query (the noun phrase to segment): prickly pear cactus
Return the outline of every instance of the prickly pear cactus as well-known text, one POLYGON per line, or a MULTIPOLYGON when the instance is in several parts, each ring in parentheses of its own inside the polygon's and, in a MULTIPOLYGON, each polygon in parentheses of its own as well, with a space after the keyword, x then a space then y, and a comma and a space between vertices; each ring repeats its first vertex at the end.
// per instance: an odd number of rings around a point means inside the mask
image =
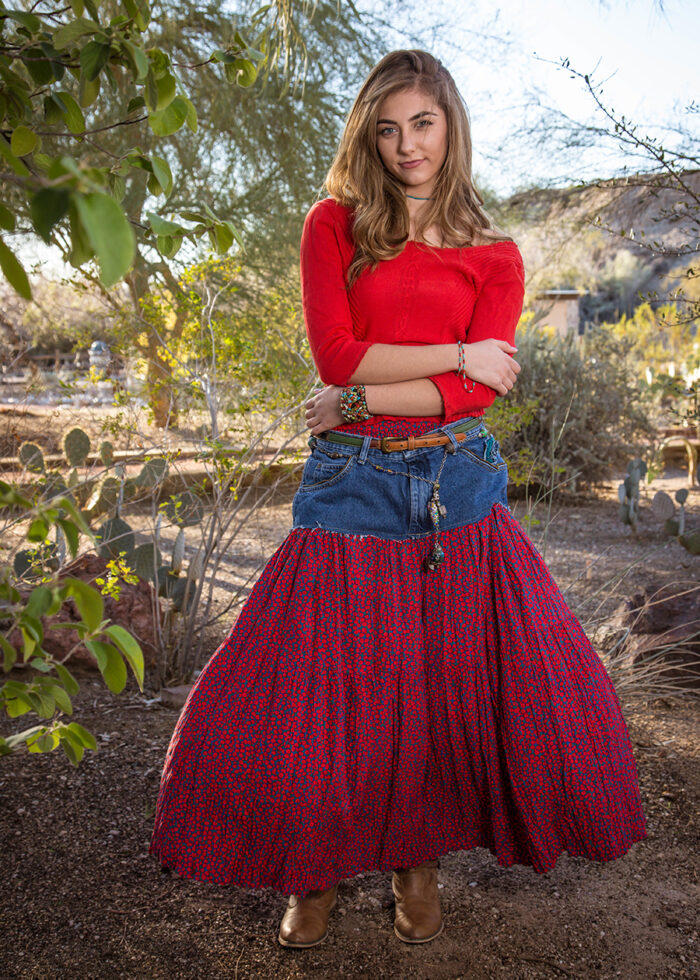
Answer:
POLYGON ((179 575, 182 571, 185 553, 185 534, 184 529, 180 529, 176 538, 171 559, 171 567, 172 571, 179 575))
POLYGON ((98 483, 86 505, 86 509, 95 514, 106 513, 111 510, 115 510, 119 504, 122 481, 117 476, 107 475, 98 483))
POLYGON ((109 467, 113 465, 114 461, 114 448, 112 442, 105 440, 100 444, 99 453, 101 461, 105 467, 109 467))
POLYGON ((677 532, 679 536, 684 534, 685 528, 685 503, 688 497, 688 488, 682 488, 675 492, 675 499, 678 504, 680 509, 679 512, 678 524, 679 528, 677 532))
POLYGON ((106 559, 117 558, 120 552, 126 552, 127 556, 131 556, 135 548, 135 540, 133 530, 124 520, 118 517, 114 517, 104 523, 95 536, 100 543, 99 554, 106 559))
POLYGON ((162 556, 159 548, 153 542, 147 542, 136 547, 130 559, 130 563, 138 576, 142 579, 147 581, 156 582, 158 577, 158 569, 162 563, 162 556))
POLYGON ((636 533, 638 524, 639 488, 640 481, 647 472, 647 464, 639 458, 635 458, 628 464, 626 477, 618 489, 618 497, 620 502, 619 513, 622 522, 631 526, 636 533))
POLYGON ((700 529, 696 529, 686 534, 679 535, 679 543, 691 554, 696 556, 700 554, 700 529))
POLYGON ((45 467, 43 453, 40 447, 36 443, 25 441, 19 446, 17 455, 22 466, 30 472, 39 473, 44 472, 45 467))
POLYGON ((84 464, 90 452, 91 444, 88 434, 81 427, 74 427, 66 432, 63 438, 62 445, 64 454, 69 464, 73 467, 77 467, 84 464))
POLYGON ((61 472, 57 470, 48 470, 40 481, 41 489, 41 495, 44 500, 50 500, 58 496, 63 496, 69 493, 68 487, 61 472))
POLYGON ((168 465, 166 460, 160 457, 154 457, 147 460, 135 480, 136 484, 141 487, 152 488, 158 485, 165 477, 168 471, 168 465))

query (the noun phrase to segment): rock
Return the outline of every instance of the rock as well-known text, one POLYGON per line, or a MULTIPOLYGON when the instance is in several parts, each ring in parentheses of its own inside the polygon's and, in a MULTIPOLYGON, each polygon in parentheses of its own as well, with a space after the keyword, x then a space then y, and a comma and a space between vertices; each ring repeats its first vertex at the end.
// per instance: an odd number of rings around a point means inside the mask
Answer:
MULTIPOLYGON (((154 620, 154 610, 159 613, 159 604, 152 585, 148 582, 140 580, 134 585, 122 582, 119 601, 109 596, 104 597, 104 616, 113 623, 123 626, 137 639, 143 651, 146 670, 153 670, 157 664, 157 650, 154 620)), ((96 578, 107 576, 107 561, 96 554, 84 554, 63 568, 59 575, 59 581, 69 577, 83 580, 94 587, 96 578)), ((44 630, 44 649, 57 659, 62 659, 74 645, 79 637, 74 629, 52 629, 44 616, 42 623, 44 630)), ((97 670, 97 664, 92 654, 82 644, 73 653, 67 665, 71 668, 75 663, 97 670)), ((79 617, 73 601, 68 600, 56 616, 51 619, 52 624, 76 622, 79 617)), ((8 637, 17 650, 22 650, 22 640, 17 630, 8 637)), ((23 598, 27 597, 32 589, 26 588, 20 591, 23 598)))
POLYGON ((663 666, 662 680, 685 687, 700 688, 700 587, 690 589, 668 585, 660 588, 648 587, 620 605, 610 618, 603 643, 604 648, 610 650, 611 664, 641 668, 645 664, 652 669, 663 666), (625 631, 628 635, 620 642, 620 637, 625 631))
POLYGON ((162 688, 160 692, 160 699, 163 706, 176 709, 181 709, 194 685, 190 684, 162 688))

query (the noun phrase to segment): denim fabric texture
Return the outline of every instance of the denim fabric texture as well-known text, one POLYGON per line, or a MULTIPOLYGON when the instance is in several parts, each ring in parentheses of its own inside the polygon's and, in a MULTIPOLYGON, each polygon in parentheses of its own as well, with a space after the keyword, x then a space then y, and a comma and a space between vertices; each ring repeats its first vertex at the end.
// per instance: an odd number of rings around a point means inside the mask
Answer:
POLYGON ((361 445, 343 445, 318 436, 303 469, 300 485, 293 499, 292 512, 293 528, 317 528, 351 534, 368 535, 386 539, 424 538, 436 532, 427 508, 443 457, 444 463, 439 479, 439 498, 446 511, 438 523, 441 531, 481 521, 497 501, 507 507, 507 467, 496 440, 483 425, 468 433, 466 438, 458 442, 451 430, 465 420, 458 419, 433 431, 446 433, 450 438, 450 444, 389 453, 369 447, 370 437, 365 436, 361 445))

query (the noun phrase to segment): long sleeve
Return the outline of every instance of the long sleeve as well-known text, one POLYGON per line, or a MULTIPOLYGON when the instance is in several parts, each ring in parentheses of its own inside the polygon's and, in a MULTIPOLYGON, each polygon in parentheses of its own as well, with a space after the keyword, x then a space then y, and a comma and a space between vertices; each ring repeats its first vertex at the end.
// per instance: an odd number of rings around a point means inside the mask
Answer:
MULTIPOLYGON (((504 255, 488 255, 489 263, 484 271, 484 277, 473 310, 472 317, 466 332, 466 343, 473 343, 490 338, 502 339, 513 345, 517 323, 521 315, 524 297, 524 270, 522 257, 517 247, 504 255)), ((448 421, 471 414, 478 414, 493 403, 497 395, 496 390, 477 382, 469 393, 465 390, 461 376, 455 371, 429 376, 441 393, 444 409, 444 420, 448 421)), ((485 247, 485 253, 498 246, 490 245, 485 247)))
POLYGON ((300 257, 302 303, 307 335, 313 359, 323 384, 346 386, 368 348, 373 345, 371 341, 361 341, 354 336, 351 314, 346 290, 343 253, 338 236, 339 227, 326 201, 315 202, 306 217, 301 238, 300 257))

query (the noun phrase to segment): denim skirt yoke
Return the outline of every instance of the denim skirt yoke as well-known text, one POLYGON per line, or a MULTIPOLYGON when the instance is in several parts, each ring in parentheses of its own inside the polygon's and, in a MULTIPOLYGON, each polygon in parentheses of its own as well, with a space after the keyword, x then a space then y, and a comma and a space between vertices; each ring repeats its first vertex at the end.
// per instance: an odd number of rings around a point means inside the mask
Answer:
POLYGON ((500 454, 498 443, 483 425, 469 432, 465 439, 458 441, 451 430, 465 420, 458 420, 436 430, 450 436, 450 444, 388 452, 370 446, 370 436, 365 436, 361 445, 340 444, 319 436, 310 437, 311 452, 306 461, 292 507, 293 528, 311 528, 397 540, 428 537, 436 531, 428 507, 435 481, 439 480, 439 497, 444 510, 439 522, 439 530, 447 530, 477 522, 487 516, 496 501, 507 507, 508 466, 500 454))

